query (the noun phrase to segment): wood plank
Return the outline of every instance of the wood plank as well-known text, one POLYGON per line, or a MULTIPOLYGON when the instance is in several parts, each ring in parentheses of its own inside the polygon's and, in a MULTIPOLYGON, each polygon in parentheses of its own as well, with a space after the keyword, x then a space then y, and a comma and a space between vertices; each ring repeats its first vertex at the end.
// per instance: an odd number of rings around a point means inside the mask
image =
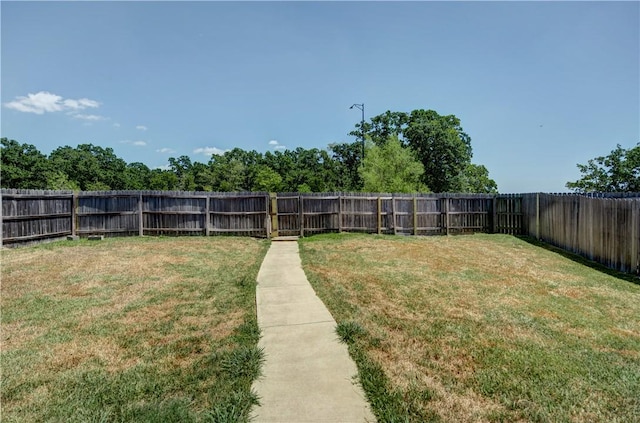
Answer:
POLYGON ((210 232, 222 233, 241 232, 265 232, 265 228, 248 228, 228 229, 212 228, 211 227, 210 232))
POLYGON ((3 242, 8 242, 25 241, 38 239, 42 239, 56 237, 61 237, 72 234, 70 231, 63 231, 61 232, 53 232, 42 234, 38 234, 22 236, 14 237, 8 237, 3 239, 3 242))
POLYGON ((133 232, 137 232, 137 229, 123 228, 113 228, 111 229, 87 229, 77 230, 78 235, 79 234, 101 233, 118 233, 133 232))
POLYGON ((80 217, 91 216, 118 216, 133 215, 137 215, 139 211, 105 211, 103 212, 78 212, 77 211, 76 216, 80 217))
POLYGON ((268 214, 269 213, 263 210, 259 211, 246 211, 228 212, 210 211, 206 211, 203 213, 209 213, 211 215, 218 215, 239 216, 243 216, 268 214))
POLYGON ((68 199, 73 198, 73 194, 48 195, 38 194, 12 194, 4 192, 2 194, 2 199, 61 199, 68 199))
MULTIPOLYGON (((143 214, 152 215, 205 215, 206 211, 195 212, 187 211, 153 211, 145 210, 144 209, 143 214)), ((137 214, 137 212, 123 212, 122 215, 126 215, 137 214)), ((102 213, 96 213, 99 214, 104 214, 102 213)))
POLYGON ((2 216, 2 222, 18 221, 29 220, 48 219, 59 218, 69 217, 73 216, 73 213, 56 213, 52 214, 47 214, 31 215, 9 216, 2 216))
POLYGON ((144 231, 147 232, 204 232, 204 228, 145 228, 144 231))

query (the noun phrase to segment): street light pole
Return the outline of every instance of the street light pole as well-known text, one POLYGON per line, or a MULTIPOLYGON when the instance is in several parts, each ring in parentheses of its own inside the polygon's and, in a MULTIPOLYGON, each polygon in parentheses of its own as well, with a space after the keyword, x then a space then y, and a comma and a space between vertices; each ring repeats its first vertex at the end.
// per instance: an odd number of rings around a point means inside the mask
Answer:
POLYGON ((349 108, 352 109, 355 107, 360 110, 361 110, 362 114, 361 123, 361 131, 362 153, 362 158, 364 161, 365 151, 365 137, 364 126, 365 104, 363 103, 359 104, 354 104, 349 108))

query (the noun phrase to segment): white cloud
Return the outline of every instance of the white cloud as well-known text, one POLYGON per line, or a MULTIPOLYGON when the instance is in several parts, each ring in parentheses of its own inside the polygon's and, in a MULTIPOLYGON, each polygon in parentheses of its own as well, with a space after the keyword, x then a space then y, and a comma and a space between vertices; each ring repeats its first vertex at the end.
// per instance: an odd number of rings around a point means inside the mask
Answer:
POLYGON ((117 123, 113 123, 113 126, 117 128, 120 128, 121 126, 120 124, 116 122, 117 123))
POLYGON ((279 141, 275 140, 270 140, 268 144, 274 149, 272 150, 285 150, 286 148, 286 146, 280 144, 279 141))
POLYGON ((140 140, 135 141, 127 140, 122 140, 124 141, 120 141, 120 143, 125 144, 127 144, 135 146, 146 146, 148 142, 140 140))
POLYGON ((100 104, 96 101, 85 98, 76 100, 72 99, 67 99, 63 100, 63 103, 66 108, 74 110, 82 110, 88 108, 97 108, 100 104))
POLYGON ((74 111, 83 110, 87 108, 95 108, 99 107, 100 103, 96 101, 85 98, 77 99, 65 99, 61 96, 44 91, 41 91, 34 94, 30 93, 26 96, 17 96, 15 100, 4 104, 7 108, 27 113, 43 114, 47 112, 74 111))
POLYGON ((176 151, 170 148, 168 148, 164 147, 166 148, 161 148, 156 150, 156 152, 161 153, 175 153, 176 151))
POLYGON ((193 150, 194 155, 195 154, 203 154, 207 156, 210 156, 214 154, 216 155, 220 155, 224 154, 224 153, 229 150, 224 150, 214 147, 203 147, 193 150))
POLYGON ((75 113, 69 113, 73 118, 78 119, 90 121, 96 121, 109 120, 106 117, 98 115, 90 115, 75 113))
POLYGON ((146 131, 148 128, 146 126, 142 125, 138 125, 137 127, 136 125, 136 129, 143 131, 146 131))
POLYGON ((171 167, 168 165, 159 165, 161 166, 156 166, 155 169, 166 170, 171 170, 171 167))

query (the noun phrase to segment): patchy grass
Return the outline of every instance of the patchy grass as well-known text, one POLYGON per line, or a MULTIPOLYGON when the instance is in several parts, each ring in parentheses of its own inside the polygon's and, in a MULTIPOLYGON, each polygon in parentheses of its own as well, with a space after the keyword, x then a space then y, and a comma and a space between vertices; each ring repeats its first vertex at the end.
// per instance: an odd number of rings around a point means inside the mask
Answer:
POLYGON ((305 238, 300 241, 303 265, 310 281, 338 322, 338 333, 347 344, 360 369, 360 379, 379 421, 452 421, 461 422, 510 421, 625 422, 640 421, 640 287, 628 277, 603 273, 556 253, 507 235, 486 235, 420 238, 334 234, 305 238))
POLYGON ((139 422, 244 421, 257 398, 251 390, 251 382, 259 374, 262 352, 256 348, 259 336, 255 313, 255 281, 259 267, 268 247, 268 242, 244 238, 186 238, 121 238, 102 241, 66 242, 2 251, 2 386, 1 390, 2 420, 9 422, 55 421, 134 421, 139 422))

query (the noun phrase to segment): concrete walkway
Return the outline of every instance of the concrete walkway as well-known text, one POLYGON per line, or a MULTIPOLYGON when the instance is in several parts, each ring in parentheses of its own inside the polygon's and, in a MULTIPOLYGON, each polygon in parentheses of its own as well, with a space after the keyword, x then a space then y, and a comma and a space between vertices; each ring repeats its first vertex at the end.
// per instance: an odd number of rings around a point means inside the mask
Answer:
POLYGON ((375 422, 361 388, 353 382, 358 369, 350 358, 346 345, 339 342, 335 329, 336 323, 332 316, 313 290, 302 269, 296 241, 279 241, 272 243, 258 274, 257 299, 257 317, 262 336, 258 346, 264 348, 266 361, 263 367, 263 375, 254 385, 262 405, 253 410, 252 416, 255 422, 375 422))

